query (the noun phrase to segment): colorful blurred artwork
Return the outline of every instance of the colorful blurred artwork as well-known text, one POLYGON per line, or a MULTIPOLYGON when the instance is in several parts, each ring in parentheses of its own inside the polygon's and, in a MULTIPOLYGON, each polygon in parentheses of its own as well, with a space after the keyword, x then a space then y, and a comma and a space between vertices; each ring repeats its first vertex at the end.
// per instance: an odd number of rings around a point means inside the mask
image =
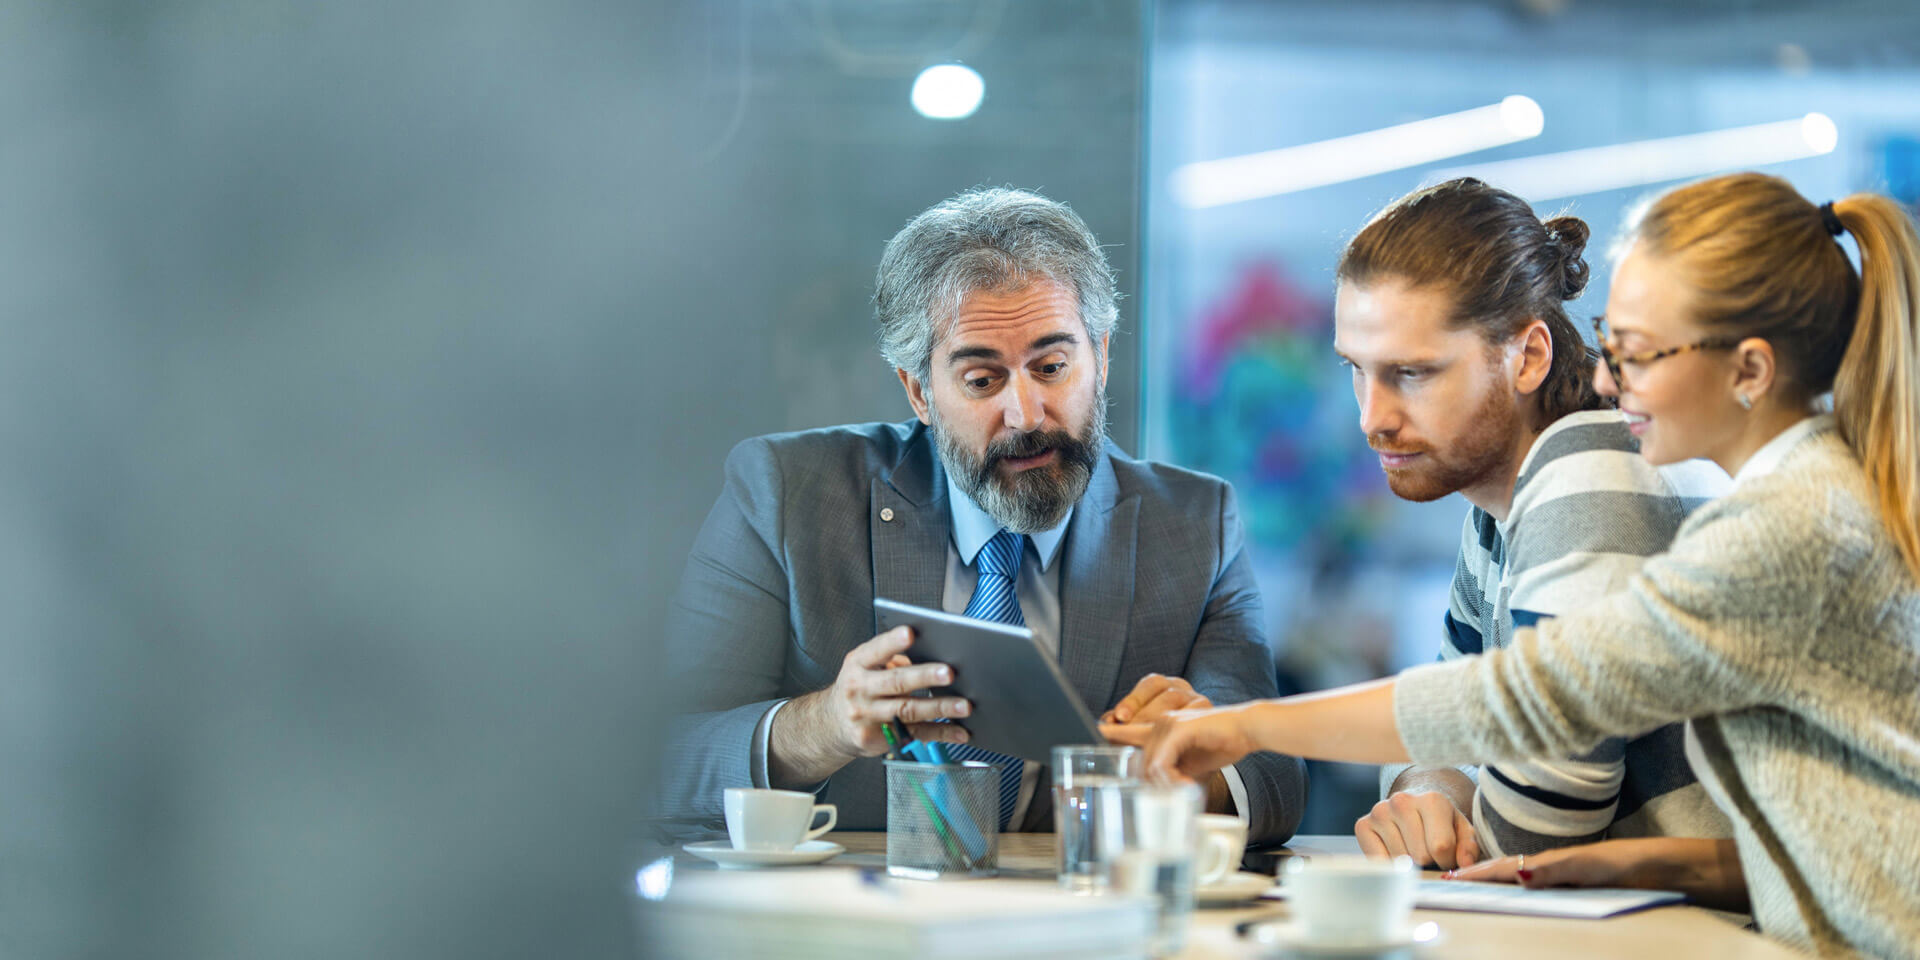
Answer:
POLYGON ((1388 493, 1375 456, 1368 449, 1361 434, 1349 376, 1332 351, 1332 305, 1289 282, 1277 264, 1260 261, 1240 270, 1227 290, 1191 321, 1172 391, 1170 439, 1178 462, 1220 475, 1235 485, 1248 533, 1270 560, 1295 561, 1323 571, 1348 565, 1377 529, 1388 493))

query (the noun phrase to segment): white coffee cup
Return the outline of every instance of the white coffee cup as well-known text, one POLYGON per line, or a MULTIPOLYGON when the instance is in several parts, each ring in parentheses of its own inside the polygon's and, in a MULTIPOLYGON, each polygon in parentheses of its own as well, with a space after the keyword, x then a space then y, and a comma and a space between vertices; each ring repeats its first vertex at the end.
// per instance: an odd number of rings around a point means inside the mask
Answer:
POLYGON ((1204 886, 1218 883, 1239 871, 1247 840, 1247 823, 1236 815, 1207 814, 1197 817, 1199 840, 1194 859, 1195 884, 1204 886))
POLYGON ((1393 943, 1406 937, 1419 873, 1411 859, 1403 856, 1386 861, 1354 856, 1322 856, 1289 858, 1282 871, 1291 913, 1302 943, 1327 946, 1359 946, 1393 943))
POLYGON ((729 788, 724 791, 724 810, 732 846, 738 850, 764 852, 789 852, 805 841, 815 839, 833 829, 837 821, 837 808, 831 804, 815 804, 813 794, 795 791, 749 788, 729 788), (822 810, 827 814, 826 823, 816 828, 810 826, 822 810))

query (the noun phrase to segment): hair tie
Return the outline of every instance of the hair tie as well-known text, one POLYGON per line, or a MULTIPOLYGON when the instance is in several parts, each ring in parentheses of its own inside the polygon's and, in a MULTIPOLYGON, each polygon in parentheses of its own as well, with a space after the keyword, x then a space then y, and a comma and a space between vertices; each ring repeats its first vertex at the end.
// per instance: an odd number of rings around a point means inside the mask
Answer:
POLYGON ((1837 236, 1845 231, 1845 227, 1836 214, 1833 208, 1833 203, 1830 201, 1819 206, 1819 211, 1826 229, 1831 235, 1837 236))

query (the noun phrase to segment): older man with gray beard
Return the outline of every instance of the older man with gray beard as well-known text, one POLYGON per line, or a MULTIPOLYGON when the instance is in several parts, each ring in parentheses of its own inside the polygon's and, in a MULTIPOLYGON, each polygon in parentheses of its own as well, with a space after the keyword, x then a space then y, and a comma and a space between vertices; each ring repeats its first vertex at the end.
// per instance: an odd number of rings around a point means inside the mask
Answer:
MULTIPOLYGON (((903 629, 879 634, 871 604, 879 597, 1027 625, 1086 702, 1112 720, 1144 722, 1169 711, 1274 696, 1276 680, 1232 490, 1217 478, 1127 457, 1105 439, 1106 348, 1118 318, 1113 275, 1087 226, 1065 205, 1016 189, 965 192, 918 215, 889 242, 879 267, 875 300, 882 354, 895 369, 917 418, 901 424, 873 423, 754 438, 735 447, 726 464, 724 489, 699 535, 678 592, 667 638, 674 686, 689 698, 672 731, 662 794, 663 813, 718 820, 724 787, 806 789, 838 805, 841 828, 878 829, 885 825, 882 725, 897 718, 918 738, 964 744, 971 703, 952 696, 916 696, 952 679, 946 664, 908 662, 911 634, 903 629)), ((1305 770, 1296 758, 1263 753, 1224 771, 1208 783, 1208 808, 1245 817, 1254 842, 1283 841, 1296 829, 1305 800, 1305 770)), ((986 754, 1003 765, 1002 826, 1042 831, 1052 825, 1050 794, 1038 765, 986 754)))

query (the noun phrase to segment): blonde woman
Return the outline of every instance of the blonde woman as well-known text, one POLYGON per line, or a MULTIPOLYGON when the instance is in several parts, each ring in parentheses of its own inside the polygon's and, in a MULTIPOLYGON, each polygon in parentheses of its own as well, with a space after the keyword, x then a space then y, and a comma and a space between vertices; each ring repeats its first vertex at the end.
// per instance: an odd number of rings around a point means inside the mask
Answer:
POLYGON ((1615 397, 1651 463, 1710 457, 1735 478, 1732 492, 1691 515, 1666 553, 1650 558, 1627 591, 1517 634, 1510 648, 1409 670, 1396 678, 1305 696, 1176 715, 1152 727, 1110 727, 1114 739, 1146 744, 1150 774, 1192 778, 1258 750, 1356 762, 1454 764, 1566 756, 1603 740, 1686 719, 1688 761, 1734 825, 1734 840, 1655 838, 1611 841, 1531 855, 1523 873, 1513 858, 1490 861, 1458 875, 1526 883, 1630 885, 1683 889, 1705 905, 1750 910, 1765 935, 1825 954, 1916 955, 1920 947, 1920 617, 1920 240, 1911 217, 1891 199, 1862 193, 1818 208, 1778 178, 1746 173, 1698 182, 1661 196, 1633 223, 1600 329, 1605 359, 1595 370, 1598 387, 1615 397), (1856 276, 1837 238, 1844 231, 1858 244, 1862 272, 1856 276))

